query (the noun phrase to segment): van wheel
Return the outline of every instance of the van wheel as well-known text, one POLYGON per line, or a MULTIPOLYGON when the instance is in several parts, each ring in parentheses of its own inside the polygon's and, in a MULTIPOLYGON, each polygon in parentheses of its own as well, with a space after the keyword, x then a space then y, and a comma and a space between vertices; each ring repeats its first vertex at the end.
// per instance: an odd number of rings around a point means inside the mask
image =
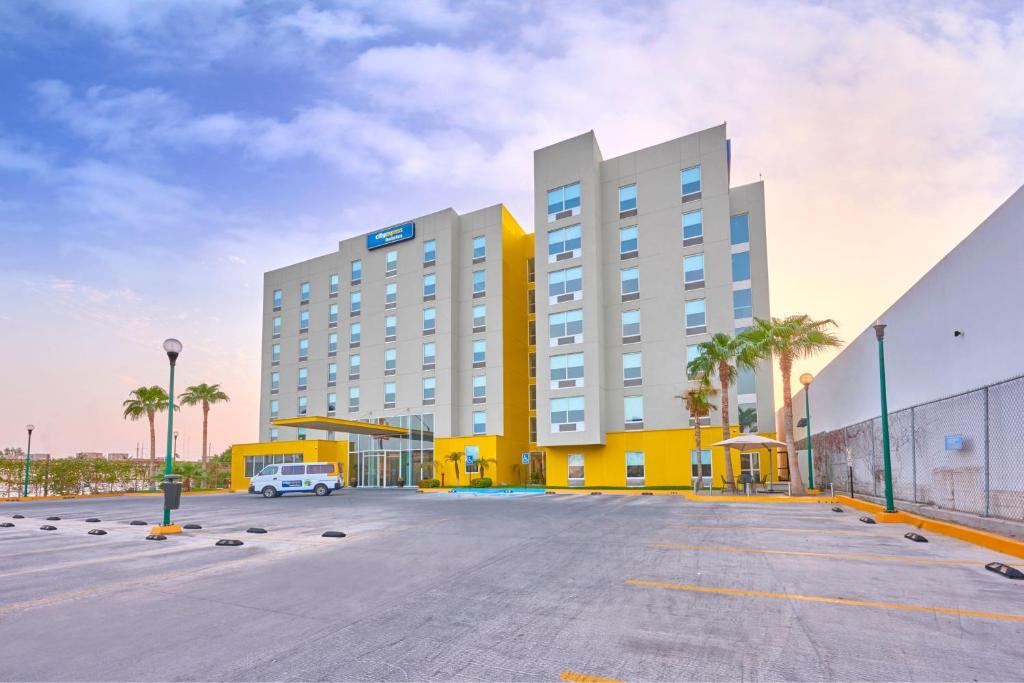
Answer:
POLYGON ((314 492, 316 496, 326 496, 330 494, 329 488, 324 484, 319 484, 314 487, 314 492))
POLYGON ((265 486, 261 492, 264 498, 272 498, 278 496, 276 489, 272 486, 265 486))

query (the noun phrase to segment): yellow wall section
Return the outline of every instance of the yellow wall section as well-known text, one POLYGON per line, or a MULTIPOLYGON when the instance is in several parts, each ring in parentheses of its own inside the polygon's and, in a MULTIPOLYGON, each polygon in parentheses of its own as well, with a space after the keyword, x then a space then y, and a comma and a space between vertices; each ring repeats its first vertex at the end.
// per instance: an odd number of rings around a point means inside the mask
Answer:
POLYGON ((301 453, 305 462, 339 462, 344 464, 345 485, 348 486, 349 470, 349 449, 347 440, 293 440, 262 443, 234 444, 232 448, 231 467, 231 487, 237 491, 247 491, 250 481, 244 474, 245 456, 288 454, 301 453))

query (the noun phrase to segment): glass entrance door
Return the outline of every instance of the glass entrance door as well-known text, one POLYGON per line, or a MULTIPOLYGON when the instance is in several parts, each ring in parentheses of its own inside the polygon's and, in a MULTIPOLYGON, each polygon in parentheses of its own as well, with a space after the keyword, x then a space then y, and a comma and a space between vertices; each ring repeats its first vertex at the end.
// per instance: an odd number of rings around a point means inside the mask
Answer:
POLYGON ((365 453, 360 456, 360 464, 359 485, 365 487, 383 487, 385 482, 384 477, 384 455, 378 452, 376 453, 365 453))

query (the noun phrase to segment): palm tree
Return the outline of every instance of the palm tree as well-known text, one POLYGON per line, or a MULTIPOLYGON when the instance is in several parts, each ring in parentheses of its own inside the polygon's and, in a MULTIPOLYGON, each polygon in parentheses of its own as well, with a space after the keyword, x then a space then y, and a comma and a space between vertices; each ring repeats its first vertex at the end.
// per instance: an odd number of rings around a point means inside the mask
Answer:
POLYGON ((123 418, 135 421, 144 416, 148 418, 150 434, 150 458, 153 468, 156 464, 155 451, 155 413, 167 410, 168 404, 168 396, 166 391, 161 387, 155 385, 148 387, 140 387, 130 392, 130 398, 123 402, 123 418))
POLYGON ((460 474, 459 467, 463 457, 463 452, 452 452, 445 456, 445 461, 453 464, 455 476, 455 485, 459 485, 460 474))
MULTIPOLYGON (((714 374, 718 377, 721 394, 721 410, 722 440, 730 439, 729 398, 730 384, 735 380, 738 370, 742 368, 752 368, 757 360, 753 347, 746 338, 740 336, 734 337, 722 332, 715 334, 707 341, 700 344, 697 349, 698 353, 695 359, 687 365, 688 375, 709 382, 714 374)), ((725 447, 725 463, 726 479, 731 482, 735 481, 730 450, 725 447)))
POLYGON ((208 455, 208 415, 211 404, 229 401, 229 397, 220 389, 219 384, 209 385, 205 383, 188 387, 178 396, 180 404, 190 406, 201 405, 203 410, 203 438, 202 463, 206 464, 208 455))
POLYGON ((485 473, 486 469, 491 463, 496 465, 497 461, 495 458, 490 458, 482 456, 478 457, 476 461, 478 465, 479 476, 482 478, 486 476, 485 473))
POLYGON ((805 493, 804 489, 795 444, 793 429, 793 412, 791 388, 792 365, 794 360, 805 359, 827 349, 840 346, 843 342, 828 329, 837 325, 832 319, 814 320, 805 314, 767 320, 756 319, 753 327, 742 334, 751 344, 757 357, 766 359, 774 357, 778 360, 783 386, 783 399, 784 403, 783 422, 792 490, 798 494, 805 493))
POLYGON ((695 446, 697 454, 698 475, 695 489, 699 491, 702 486, 703 480, 702 446, 701 439, 701 418, 710 414, 710 411, 717 407, 710 402, 717 392, 707 379, 698 379, 690 388, 677 397, 683 400, 687 410, 694 423, 694 430, 695 446))

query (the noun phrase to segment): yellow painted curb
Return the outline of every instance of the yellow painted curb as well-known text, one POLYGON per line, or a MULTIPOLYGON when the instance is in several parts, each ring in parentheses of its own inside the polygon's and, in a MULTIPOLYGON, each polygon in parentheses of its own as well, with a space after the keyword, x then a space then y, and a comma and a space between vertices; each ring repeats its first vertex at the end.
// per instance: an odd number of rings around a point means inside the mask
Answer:
POLYGON ((837 496, 839 502, 860 510, 873 513, 877 522, 884 523, 903 523, 954 538, 1012 556, 1024 558, 1024 541, 1014 539, 990 532, 974 529, 950 522, 935 520, 906 512, 885 513, 881 505, 845 496, 837 496))
POLYGON ((150 534, 161 534, 165 535, 170 534, 178 534, 182 533, 182 527, 176 523, 164 526, 153 526, 150 530, 150 534))
MULTIPOLYGON (((60 495, 29 497, 16 497, 0 498, 0 503, 41 501, 50 500, 88 499, 95 498, 118 497, 138 497, 147 496, 158 497, 162 496, 162 491, 155 491, 153 492, 135 492, 113 493, 82 494, 60 495)), ((208 491, 182 492, 182 495, 217 495, 237 492, 229 489, 220 489, 208 491)))

